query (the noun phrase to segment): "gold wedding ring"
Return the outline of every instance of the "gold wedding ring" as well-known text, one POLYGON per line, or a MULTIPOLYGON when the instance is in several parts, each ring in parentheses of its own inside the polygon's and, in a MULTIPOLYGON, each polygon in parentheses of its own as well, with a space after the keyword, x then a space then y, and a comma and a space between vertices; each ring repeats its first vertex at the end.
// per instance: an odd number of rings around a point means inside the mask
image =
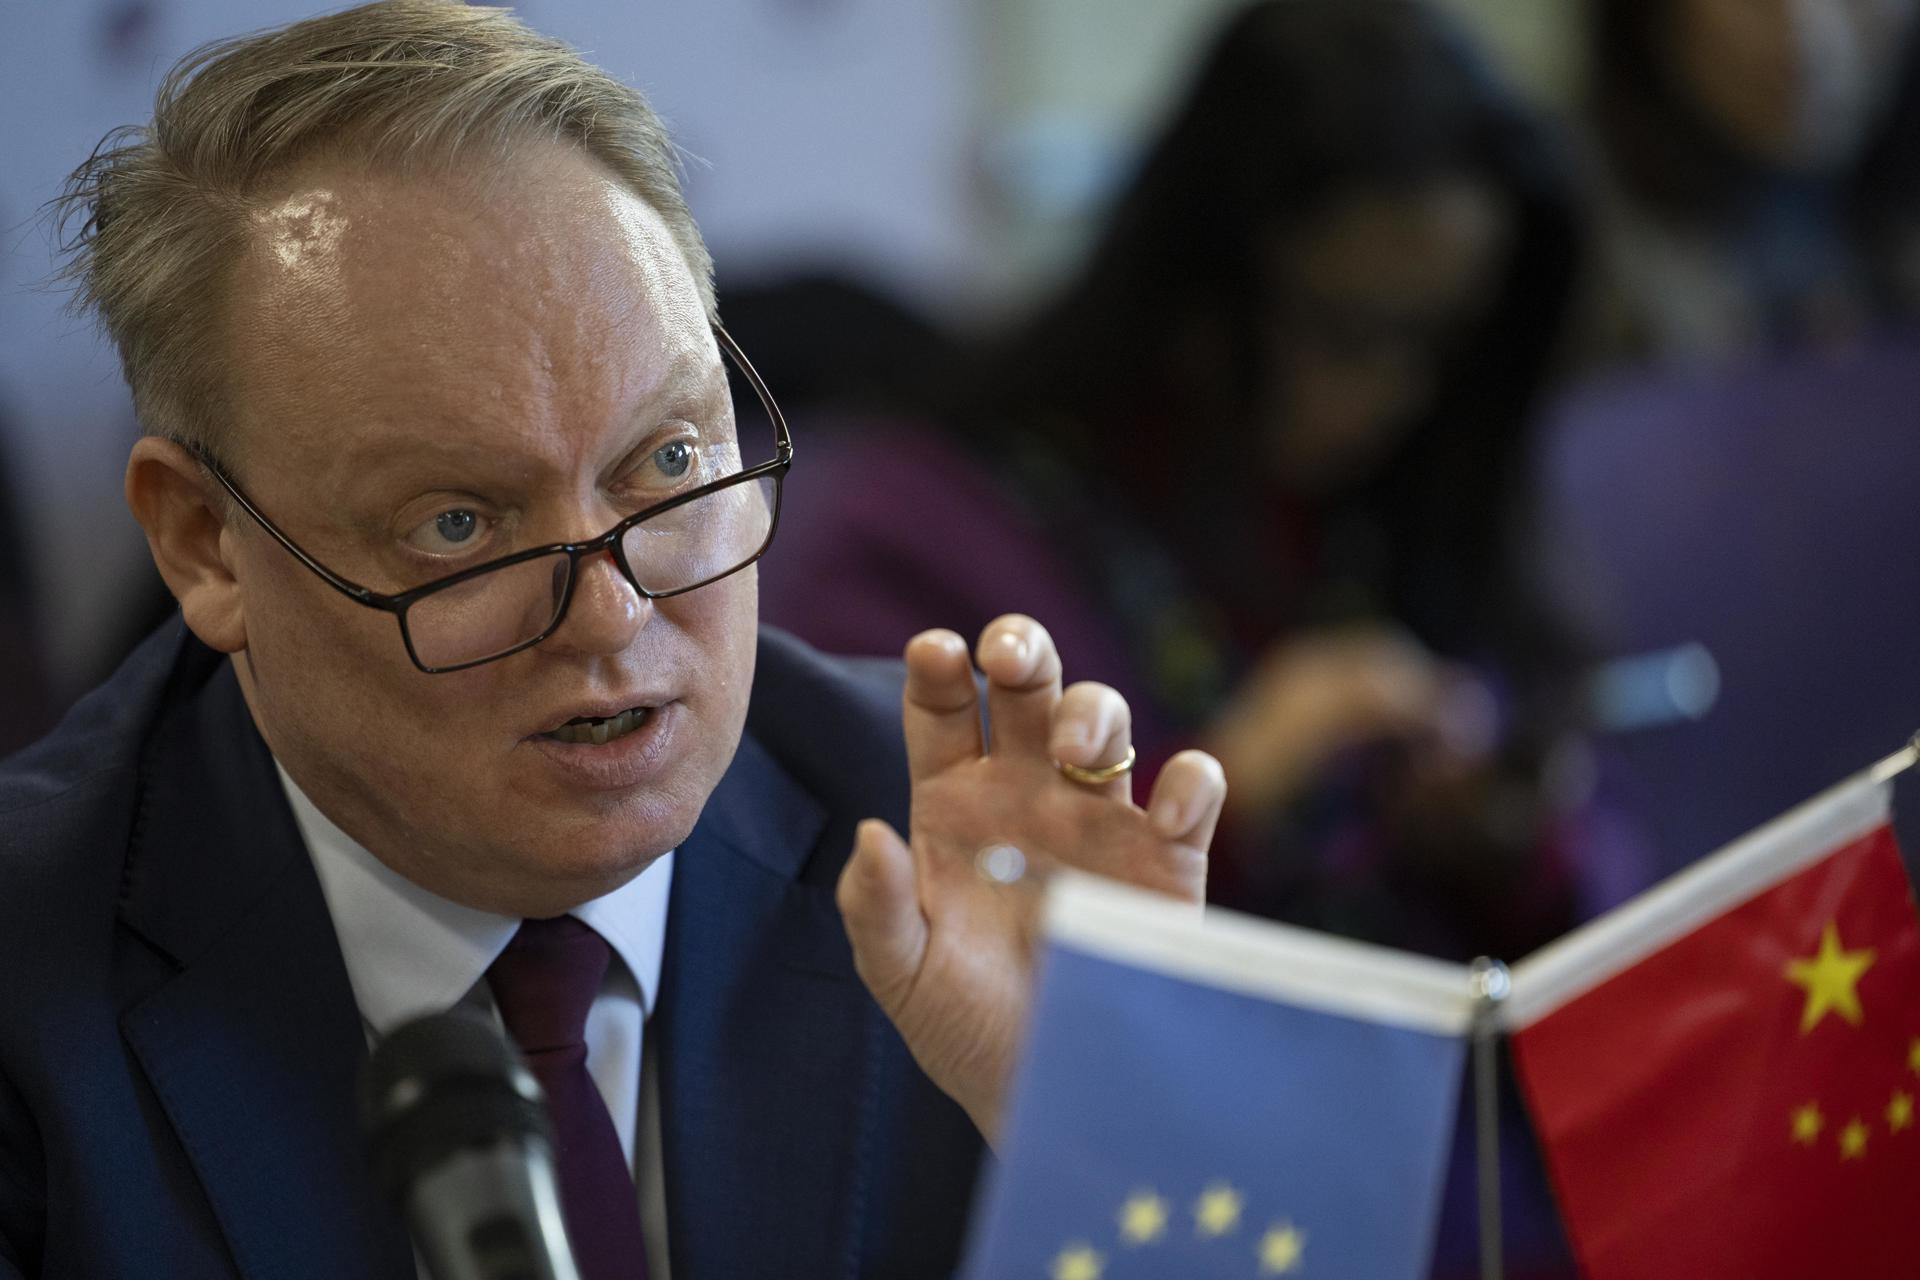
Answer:
POLYGON ((1057 769, 1071 781, 1090 786, 1102 785, 1124 776, 1132 770, 1136 760, 1136 749, 1130 745, 1124 758, 1112 765, 1097 769, 1090 769, 1059 761, 1055 762, 1057 769))

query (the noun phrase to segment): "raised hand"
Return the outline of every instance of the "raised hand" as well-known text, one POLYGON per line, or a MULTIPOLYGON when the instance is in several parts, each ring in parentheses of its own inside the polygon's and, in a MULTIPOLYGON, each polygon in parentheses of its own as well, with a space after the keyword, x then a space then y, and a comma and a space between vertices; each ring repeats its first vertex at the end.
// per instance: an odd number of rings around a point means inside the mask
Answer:
POLYGON ((983 742, 978 692, 965 643, 952 631, 925 631, 908 644, 904 724, 913 788, 908 839, 877 819, 863 823, 837 892, 859 972, 928 1075, 963 1106, 990 1141, 994 1138, 1031 996, 1040 883, 1050 868, 1070 865, 1200 904, 1204 895, 1207 853, 1226 790, 1219 764, 1204 752, 1182 752, 1164 766, 1146 810, 1131 802, 1131 779, 1124 770, 1101 782, 1074 781, 1061 764, 1097 774, 1130 758, 1130 715, 1125 701, 1111 688, 1088 682, 1061 689, 1061 660, 1044 628, 1030 618, 1009 614, 985 628, 976 655, 986 679, 991 742, 983 742), (992 849, 1018 848, 1030 873, 1014 884, 989 874, 992 849))
POLYGON ((1296 796, 1332 758, 1344 750, 1385 739, 1426 745, 1429 755, 1462 763, 1477 763, 1492 747, 1497 712, 1485 687, 1465 671, 1433 656, 1409 637, 1376 627, 1311 633, 1276 645, 1234 692, 1204 738, 1206 747, 1222 762, 1236 784, 1231 822, 1260 822, 1296 796))

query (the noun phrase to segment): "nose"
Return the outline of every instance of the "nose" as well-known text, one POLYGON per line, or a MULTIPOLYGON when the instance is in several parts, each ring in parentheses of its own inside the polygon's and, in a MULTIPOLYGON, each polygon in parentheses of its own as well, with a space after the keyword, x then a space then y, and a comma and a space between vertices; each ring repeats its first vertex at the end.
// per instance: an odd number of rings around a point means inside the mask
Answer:
POLYGON ((652 616, 653 602, 640 593, 621 571, 610 550, 582 559, 577 567, 573 595, 567 614, 558 630, 541 646, 551 651, 567 651, 597 656, 620 654, 633 642, 652 616))

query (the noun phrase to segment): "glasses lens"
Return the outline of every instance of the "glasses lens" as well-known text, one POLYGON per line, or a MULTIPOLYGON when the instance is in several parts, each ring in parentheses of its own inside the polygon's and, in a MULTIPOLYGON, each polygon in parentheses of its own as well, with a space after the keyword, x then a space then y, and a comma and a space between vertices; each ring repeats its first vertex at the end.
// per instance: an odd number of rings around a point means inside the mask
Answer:
MULTIPOLYGON (((732 572, 761 555, 772 535, 778 508, 779 482, 773 474, 727 486, 642 521, 624 534, 621 550, 636 581, 651 593, 662 594, 683 591, 732 572)), ((710 450, 703 460, 707 469, 700 482, 706 483, 748 470, 778 457, 777 437, 772 417, 746 379, 737 374, 732 380, 735 440, 710 450)))
POLYGON ((408 608, 403 621, 418 663, 427 668, 443 668, 481 661, 509 651, 546 632, 557 620, 565 593, 569 568, 568 556, 557 554, 515 563, 454 584, 419 599, 408 608))
POLYGON ((636 580, 651 593, 664 594, 685 590, 732 572, 760 555, 771 536, 778 497, 777 479, 769 476, 728 486, 641 522, 623 535, 623 553, 636 580))

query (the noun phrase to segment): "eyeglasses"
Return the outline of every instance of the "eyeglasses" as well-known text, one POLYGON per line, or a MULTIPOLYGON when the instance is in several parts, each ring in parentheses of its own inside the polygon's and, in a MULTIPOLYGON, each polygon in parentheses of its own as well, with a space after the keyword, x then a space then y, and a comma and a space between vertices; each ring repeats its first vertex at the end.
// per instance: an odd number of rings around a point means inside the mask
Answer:
POLYGON ((760 413, 735 413, 739 457, 762 456, 767 460, 687 489, 622 519, 604 534, 585 542, 551 544, 519 551, 394 594, 378 593, 328 569, 267 518, 204 450, 194 450, 199 460, 249 516, 315 575, 354 602, 395 615, 410 659, 423 673, 438 674, 467 669, 530 648, 551 636, 564 622, 583 561, 607 551, 629 584, 649 600, 687 593, 738 572, 761 557, 771 543, 777 522, 783 478, 792 464, 793 448, 786 422, 758 374, 723 329, 716 325, 713 332, 723 353, 754 392, 760 413))

